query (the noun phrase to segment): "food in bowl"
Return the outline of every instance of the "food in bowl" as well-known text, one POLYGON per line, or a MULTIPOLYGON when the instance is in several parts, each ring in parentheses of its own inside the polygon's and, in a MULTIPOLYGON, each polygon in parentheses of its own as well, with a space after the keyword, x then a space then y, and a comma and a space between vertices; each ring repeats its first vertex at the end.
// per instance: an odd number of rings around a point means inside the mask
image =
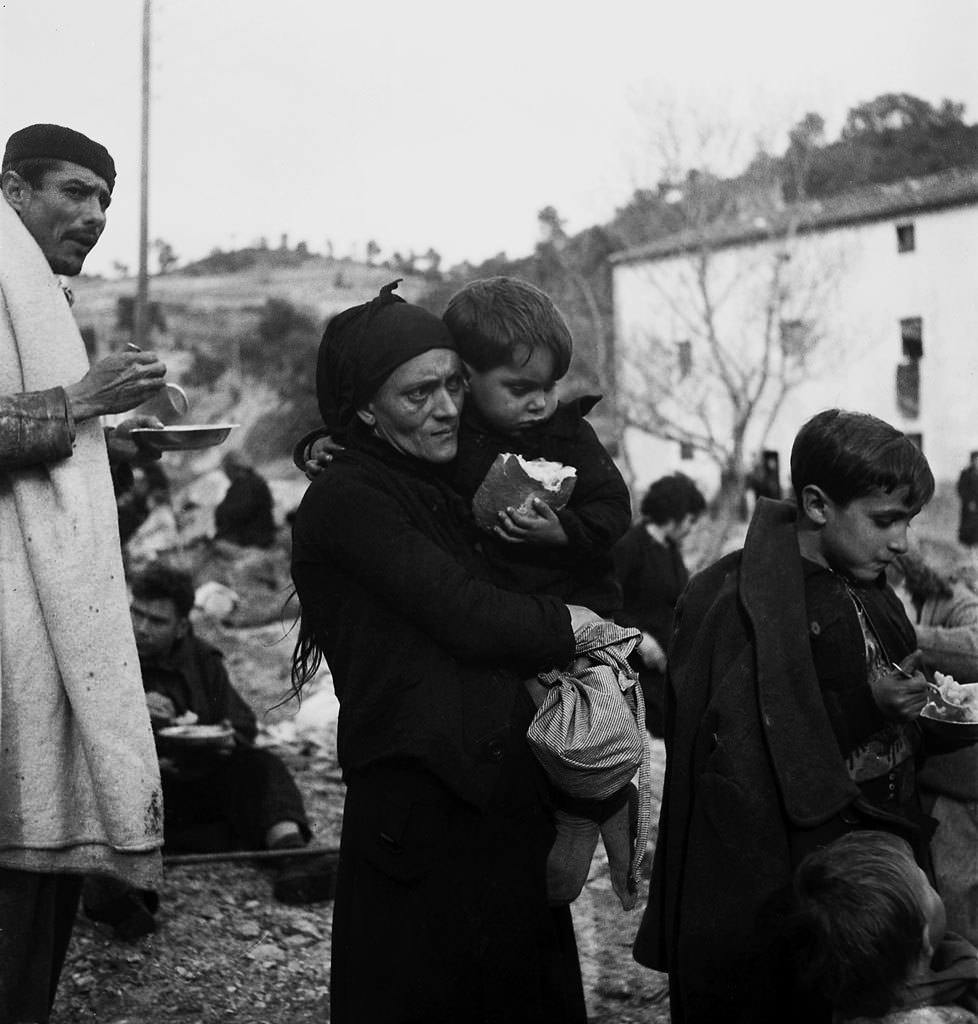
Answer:
POLYGON ((951 676, 940 672, 934 672, 934 681, 939 690, 939 694, 933 694, 921 713, 926 717, 937 720, 970 724, 978 722, 978 683, 965 684, 959 683, 951 676))
POLYGON ((473 513, 479 526, 490 531, 498 524, 498 514, 510 507, 525 513, 532 511, 534 498, 539 498, 555 510, 563 509, 569 500, 576 482, 576 469, 561 463, 540 459, 528 460, 515 453, 500 453, 490 467, 473 499, 473 513))
POLYGON ((168 743, 196 746, 214 746, 225 747, 230 743, 233 737, 233 729, 228 723, 208 724, 190 723, 188 724, 174 725, 160 729, 157 734, 160 739, 168 743))

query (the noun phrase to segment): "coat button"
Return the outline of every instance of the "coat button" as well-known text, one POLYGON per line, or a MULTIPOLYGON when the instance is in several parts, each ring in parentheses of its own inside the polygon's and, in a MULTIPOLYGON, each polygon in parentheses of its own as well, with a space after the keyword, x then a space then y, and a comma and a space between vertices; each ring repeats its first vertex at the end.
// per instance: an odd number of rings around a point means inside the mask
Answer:
POLYGON ((502 743, 498 740, 491 740, 487 745, 486 749, 489 757, 494 760, 498 761, 502 759, 504 755, 504 749, 502 743))
POLYGON ((812 636, 819 636, 821 632, 820 624, 816 621, 812 621, 810 624, 810 632, 812 636))

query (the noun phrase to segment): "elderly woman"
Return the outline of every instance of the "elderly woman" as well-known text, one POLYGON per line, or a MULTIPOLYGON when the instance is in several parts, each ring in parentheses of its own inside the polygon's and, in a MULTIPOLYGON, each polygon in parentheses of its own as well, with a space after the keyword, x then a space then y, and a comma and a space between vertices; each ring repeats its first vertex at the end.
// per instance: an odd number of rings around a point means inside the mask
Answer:
POLYGON ((393 295, 388 285, 374 301, 339 314, 328 324, 321 348, 316 387, 326 426, 346 444, 329 469, 312 482, 295 517, 292 572, 303 611, 292 676, 300 687, 327 658, 340 704, 338 754, 347 788, 332 935, 331 1021, 335 1022, 569 1022, 587 1019, 569 910, 548 907, 544 868, 553 833, 545 783, 524 739, 534 708, 520 680, 543 668, 569 662, 574 653, 574 627, 590 615, 552 597, 517 596, 485 583, 465 505, 448 484, 463 396, 462 368, 452 339, 439 319, 393 295))

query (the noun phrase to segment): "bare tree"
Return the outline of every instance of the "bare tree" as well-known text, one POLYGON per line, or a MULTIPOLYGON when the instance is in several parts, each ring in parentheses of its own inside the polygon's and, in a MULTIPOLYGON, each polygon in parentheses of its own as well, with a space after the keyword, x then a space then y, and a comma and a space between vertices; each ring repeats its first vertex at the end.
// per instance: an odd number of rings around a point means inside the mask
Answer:
MULTIPOLYGON (((790 393, 828 366, 827 350, 839 351, 823 315, 845 261, 842 251, 806 247, 798 233, 805 217, 805 205, 786 206, 781 197, 780 181, 770 173, 770 164, 761 152, 742 176, 724 179, 710 171, 708 161, 682 174, 674 147, 680 135, 667 123, 664 137, 671 183, 659 191, 679 206, 684 227, 679 233, 652 245, 646 256, 617 271, 633 275, 630 288, 643 290, 641 325, 620 325, 618 374, 620 413, 623 425, 705 454, 718 467, 721 484, 715 510, 725 518, 732 517, 742 500, 744 472, 755 448, 762 448, 790 393)), ((701 147, 727 141, 705 128, 696 137, 701 147)))
POLYGON ((161 238, 157 238, 152 244, 156 252, 159 271, 160 275, 165 275, 175 267, 179 260, 171 245, 165 240, 161 238))

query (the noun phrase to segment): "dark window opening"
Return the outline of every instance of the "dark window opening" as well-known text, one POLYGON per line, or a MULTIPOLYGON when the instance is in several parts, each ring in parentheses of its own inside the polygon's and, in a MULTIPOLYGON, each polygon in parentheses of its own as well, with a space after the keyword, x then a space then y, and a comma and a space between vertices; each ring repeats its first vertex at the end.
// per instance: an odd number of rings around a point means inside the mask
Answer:
POLYGON ((915 227, 913 223, 896 224, 896 230, 898 251, 899 253, 915 251, 915 227))
POLYGON ((677 343, 677 351, 678 371, 681 378, 685 378, 691 373, 692 367, 692 347, 690 341, 685 340, 677 343))
POLYGON ((898 409, 902 416, 911 419, 918 418, 920 411, 920 365, 918 361, 914 360, 897 366, 896 383, 896 395, 898 409))
POLYGON ((900 319, 900 325, 903 353, 904 358, 910 360, 920 360, 923 354, 922 345, 922 317, 900 319))
POLYGON ((683 461, 689 461, 693 459, 694 455, 694 446, 688 442, 680 442, 680 459, 683 461))
POLYGON ((809 347, 812 336, 811 326, 807 321, 800 319, 786 319, 780 321, 780 338, 782 351, 787 356, 798 356, 804 354, 809 347))

